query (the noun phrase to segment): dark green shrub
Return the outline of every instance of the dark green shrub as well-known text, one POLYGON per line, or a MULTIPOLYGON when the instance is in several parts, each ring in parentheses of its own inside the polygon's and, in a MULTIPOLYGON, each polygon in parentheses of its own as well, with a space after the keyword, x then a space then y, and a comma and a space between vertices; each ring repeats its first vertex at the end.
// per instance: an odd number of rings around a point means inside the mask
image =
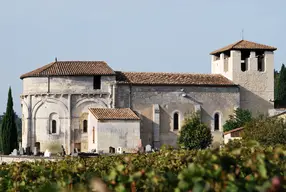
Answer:
POLYGON ((230 115, 228 120, 227 120, 223 126, 223 130, 225 131, 229 131, 236 128, 243 127, 245 124, 246 123, 252 120, 252 115, 250 111, 244 109, 238 108, 234 111, 234 115, 230 115))
POLYGON ((210 128, 208 126, 201 122, 199 115, 195 113, 190 115, 190 116, 185 118, 185 120, 184 124, 181 129, 180 134, 178 138, 178 144, 184 148, 187 149, 204 149, 210 146, 212 142, 212 136, 210 128))

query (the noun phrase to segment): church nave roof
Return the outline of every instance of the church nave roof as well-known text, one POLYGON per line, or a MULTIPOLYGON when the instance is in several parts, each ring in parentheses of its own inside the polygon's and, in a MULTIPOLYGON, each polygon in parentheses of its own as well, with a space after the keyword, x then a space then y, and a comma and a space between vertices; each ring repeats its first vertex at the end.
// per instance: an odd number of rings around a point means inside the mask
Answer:
POLYGON ((25 74, 20 77, 22 79, 28 77, 37 77, 56 76, 70 76, 91 75, 114 75, 115 73, 107 64, 106 62, 102 61, 56 61, 51 63, 32 71, 25 74))
POLYGON ((184 73, 180 73, 146 72, 126 72, 116 71, 116 75, 117 81, 120 84, 146 85, 198 85, 204 86, 208 85, 227 86, 236 86, 234 83, 222 75, 218 74, 200 74, 184 73))

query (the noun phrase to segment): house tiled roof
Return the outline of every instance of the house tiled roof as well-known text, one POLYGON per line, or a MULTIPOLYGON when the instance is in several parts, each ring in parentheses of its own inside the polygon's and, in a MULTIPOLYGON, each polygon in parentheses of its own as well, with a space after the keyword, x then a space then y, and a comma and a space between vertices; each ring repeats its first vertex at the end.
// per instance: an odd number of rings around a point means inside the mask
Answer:
POLYGON ((285 109, 286 110, 285 108, 280 108, 280 110, 284 110, 279 113, 275 115, 271 116, 271 117, 275 118, 276 117, 280 117, 278 116, 285 115, 286 113, 285 109))
POLYGON ((224 132, 224 135, 226 135, 230 133, 242 131, 244 128, 242 127, 238 127, 240 128, 236 128, 229 131, 224 132))
POLYGON ((140 120, 140 118, 136 115, 134 111, 133 111, 129 108, 90 108, 89 111, 93 114, 96 119, 101 120, 140 120))
POLYGON ((231 50, 240 50, 244 49, 253 50, 264 50, 275 51, 277 48, 270 46, 257 43, 245 40, 241 40, 239 41, 234 43, 217 50, 214 51, 210 53, 212 55, 220 53, 231 50))
POLYGON ((207 85, 220 86, 237 86, 231 81, 225 77, 219 74, 202 74, 180 73, 173 73, 139 72, 126 72, 116 71, 116 77, 118 84, 122 84, 145 85, 202 85, 209 86, 207 85))
POLYGON ((72 76, 87 75, 85 76, 94 75, 114 75, 115 73, 107 64, 106 62, 102 61, 56 61, 51 63, 32 71, 22 75, 20 78, 22 79, 28 77, 36 77, 57 76, 72 76))

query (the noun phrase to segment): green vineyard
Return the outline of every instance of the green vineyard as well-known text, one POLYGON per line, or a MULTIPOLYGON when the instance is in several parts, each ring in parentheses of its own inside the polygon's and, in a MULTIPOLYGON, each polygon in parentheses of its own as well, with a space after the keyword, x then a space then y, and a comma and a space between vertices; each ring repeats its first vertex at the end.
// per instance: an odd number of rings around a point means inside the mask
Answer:
POLYGON ((176 150, 164 147, 160 152, 145 154, 131 154, 112 156, 102 156, 91 158, 73 158, 69 157, 55 162, 40 161, 36 162, 23 162, 7 164, 2 164, 0 170, 0 191, 63 191, 118 191, 122 192, 135 191, 190 191, 194 192, 205 191, 286 191, 286 146, 264 147, 255 142, 244 144, 232 142, 222 149, 211 149, 191 151, 183 150, 176 150))

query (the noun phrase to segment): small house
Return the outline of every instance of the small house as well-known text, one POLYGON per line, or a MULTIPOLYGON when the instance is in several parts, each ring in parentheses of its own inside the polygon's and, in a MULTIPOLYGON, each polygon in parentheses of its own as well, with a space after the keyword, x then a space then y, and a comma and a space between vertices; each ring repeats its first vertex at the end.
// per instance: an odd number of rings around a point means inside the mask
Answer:
POLYGON ((241 128, 237 128, 229 131, 224 132, 224 144, 226 144, 230 141, 228 140, 241 139, 241 135, 243 130, 243 127, 239 127, 241 128))
POLYGON ((138 149, 138 144, 141 141, 140 136, 140 118, 129 108, 89 108, 88 124, 88 150, 90 151, 94 149, 98 152, 108 153, 110 147, 117 148, 122 148, 132 150, 138 149))

